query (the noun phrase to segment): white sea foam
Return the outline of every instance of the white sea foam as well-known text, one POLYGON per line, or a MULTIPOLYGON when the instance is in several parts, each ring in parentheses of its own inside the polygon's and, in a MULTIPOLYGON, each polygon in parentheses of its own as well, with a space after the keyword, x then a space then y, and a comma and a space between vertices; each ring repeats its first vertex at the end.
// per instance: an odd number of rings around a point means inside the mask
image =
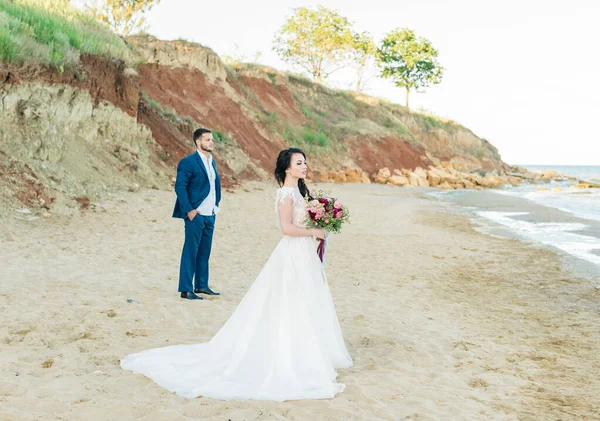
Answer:
POLYGON ((564 211, 581 218, 593 220, 600 220, 600 189, 578 189, 570 188, 566 186, 562 187, 558 186, 550 190, 532 190, 531 185, 529 188, 502 190, 494 190, 495 193, 523 198, 545 206, 555 208, 564 211))
POLYGON ((530 214, 527 212, 508 212, 486 211, 477 211, 477 215, 492 221, 505 227, 510 231, 520 237, 547 245, 555 247, 573 256, 586 260, 600 266, 600 256, 593 253, 594 250, 600 250, 600 239, 595 237, 579 234, 577 232, 585 229, 587 225, 580 223, 536 223, 515 219, 516 217, 530 214))

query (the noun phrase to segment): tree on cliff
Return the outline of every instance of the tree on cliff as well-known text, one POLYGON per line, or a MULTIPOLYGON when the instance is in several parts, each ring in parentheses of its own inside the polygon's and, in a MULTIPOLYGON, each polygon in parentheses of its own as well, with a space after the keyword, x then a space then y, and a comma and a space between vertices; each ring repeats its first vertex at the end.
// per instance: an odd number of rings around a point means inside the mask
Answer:
POLYGON ((351 60, 355 71, 356 82, 354 87, 357 92, 361 92, 364 90, 369 79, 373 77, 372 71, 375 57, 376 48, 372 38, 368 33, 364 32, 365 33, 355 34, 354 37, 353 47, 351 60))
POLYGON ((300 67, 308 72, 316 82, 321 82, 334 72, 349 65, 354 47, 355 38, 351 28, 350 21, 336 12, 320 6, 316 10, 303 7, 294 9, 292 16, 288 17, 284 24, 276 35, 274 42, 273 50, 285 61, 300 67))
POLYGON ((143 30, 146 22, 145 14, 153 7, 158 4, 161 0, 88 0, 85 2, 86 10, 95 17, 99 21, 109 26, 111 30, 123 36, 127 36, 139 31, 143 30))
POLYGON ((438 52, 427 39, 415 35, 414 31, 407 29, 395 29, 386 34, 381 45, 377 50, 376 54, 382 77, 392 79, 397 86, 406 88, 406 106, 409 107, 409 95, 410 91, 428 87, 433 84, 440 84, 444 69, 437 61, 438 52))

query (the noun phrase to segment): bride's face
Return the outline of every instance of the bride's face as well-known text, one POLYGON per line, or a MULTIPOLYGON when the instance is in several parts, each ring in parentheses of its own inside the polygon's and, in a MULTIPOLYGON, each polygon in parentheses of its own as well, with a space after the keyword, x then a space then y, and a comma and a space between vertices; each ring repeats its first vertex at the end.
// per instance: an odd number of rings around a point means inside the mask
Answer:
POLYGON ((299 153, 292 154, 292 157, 290 163, 290 167, 287 172, 289 176, 300 179, 300 178, 304 179, 307 174, 307 168, 306 161, 303 155, 299 153))

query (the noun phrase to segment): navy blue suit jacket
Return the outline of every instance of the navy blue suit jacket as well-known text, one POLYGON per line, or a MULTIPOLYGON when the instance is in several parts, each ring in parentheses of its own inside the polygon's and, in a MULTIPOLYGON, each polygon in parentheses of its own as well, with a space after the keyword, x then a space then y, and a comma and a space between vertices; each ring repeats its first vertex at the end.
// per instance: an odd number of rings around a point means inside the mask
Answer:
MULTIPOLYGON (((208 175, 206 169, 198 152, 194 152, 193 154, 182 159, 179 163, 177 169, 177 175, 175 185, 175 191, 177 198, 172 217, 186 219, 187 217, 187 212, 197 208, 208 195, 210 190, 210 185, 208 175)), ((219 205, 221 197, 221 185, 214 158, 212 162, 215 175, 216 202, 216 206, 219 205)))

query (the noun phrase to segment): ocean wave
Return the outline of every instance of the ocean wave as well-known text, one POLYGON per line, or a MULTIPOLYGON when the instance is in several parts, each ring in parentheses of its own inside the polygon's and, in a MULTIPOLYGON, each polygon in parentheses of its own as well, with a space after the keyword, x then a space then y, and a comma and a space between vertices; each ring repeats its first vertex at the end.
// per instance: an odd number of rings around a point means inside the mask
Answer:
POLYGON ((597 250, 600 250, 600 239, 592 236, 585 235, 578 233, 589 227, 585 224, 581 223, 560 223, 554 222, 536 223, 514 218, 521 216, 529 215, 529 212, 510 212, 488 211, 478 211, 474 213, 481 217, 506 227, 510 231, 522 238, 537 242, 557 248, 573 256, 586 260, 600 266, 600 255, 593 253, 597 250))

